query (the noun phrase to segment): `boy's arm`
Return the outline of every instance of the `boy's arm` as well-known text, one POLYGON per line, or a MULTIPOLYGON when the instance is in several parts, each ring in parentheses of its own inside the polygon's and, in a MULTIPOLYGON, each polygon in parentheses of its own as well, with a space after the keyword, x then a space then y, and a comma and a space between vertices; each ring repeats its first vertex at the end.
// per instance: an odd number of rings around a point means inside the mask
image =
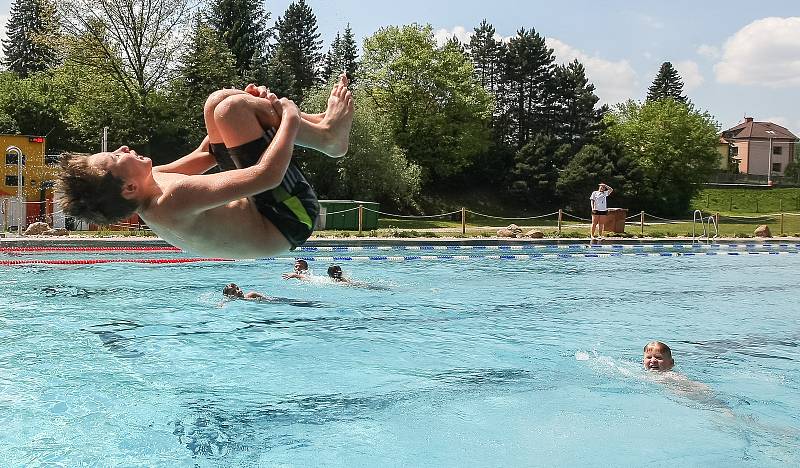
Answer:
POLYGON ((161 172, 178 173, 188 175, 195 175, 204 173, 218 164, 209 151, 209 138, 207 135, 197 149, 175 161, 168 164, 155 167, 154 170, 161 172))
POLYGON ((215 174, 196 175, 180 181, 169 193, 165 193, 161 198, 178 210, 185 212, 199 212, 218 207, 237 200, 270 190, 278 186, 282 181, 292 157, 293 148, 300 121, 299 114, 294 106, 295 113, 284 113, 281 124, 273 140, 256 165, 215 174))

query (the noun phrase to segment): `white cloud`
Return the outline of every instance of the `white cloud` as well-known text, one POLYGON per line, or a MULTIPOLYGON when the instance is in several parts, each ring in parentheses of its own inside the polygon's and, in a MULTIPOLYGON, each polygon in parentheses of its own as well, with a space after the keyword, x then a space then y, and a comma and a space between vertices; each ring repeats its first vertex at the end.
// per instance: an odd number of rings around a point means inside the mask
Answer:
POLYGON ((753 85, 762 85, 774 88, 800 86, 800 17, 785 18, 771 17, 754 21, 738 31, 725 42, 721 61, 714 66, 717 80, 722 83, 753 85))
POLYGON ((547 45, 555 50, 556 62, 567 63, 576 59, 584 65, 588 80, 595 85, 595 92, 602 102, 608 104, 615 104, 634 97, 638 89, 636 72, 627 60, 611 61, 595 56, 591 56, 582 51, 572 47, 565 43, 553 38, 546 38, 547 45))
MULTIPOLYGON (((457 37, 462 44, 469 44, 471 37, 475 34, 473 29, 468 30, 462 26, 456 26, 451 30, 449 30, 444 28, 434 31, 434 38, 438 46, 442 46, 452 37, 457 37)), ((507 42, 512 38, 510 37, 504 37, 496 33, 495 33, 493 37, 496 41, 507 42)))
POLYGON ((719 58, 721 54, 719 48, 715 46, 703 44, 698 47, 696 51, 698 55, 711 59, 715 60, 719 58))
POLYGON ((685 91, 689 91, 698 87, 705 81, 700 71, 697 63, 693 61, 683 61, 681 62, 677 62, 673 64, 684 82, 684 87, 685 91))
POLYGON ((454 36, 458 38, 461 43, 468 44, 472 35, 474 34, 474 30, 468 30, 462 26, 456 26, 451 30, 443 29, 439 29, 434 32, 434 38, 438 46, 442 46, 443 45, 454 36))

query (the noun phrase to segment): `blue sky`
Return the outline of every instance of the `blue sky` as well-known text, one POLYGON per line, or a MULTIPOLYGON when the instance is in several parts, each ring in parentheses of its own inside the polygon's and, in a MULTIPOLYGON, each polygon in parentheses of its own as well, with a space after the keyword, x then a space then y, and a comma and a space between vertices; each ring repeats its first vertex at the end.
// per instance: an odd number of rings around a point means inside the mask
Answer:
MULTIPOLYGON (((580 59, 603 102, 611 104, 630 98, 642 100, 662 61, 671 61, 685 81, 685 92, 698 107, 711 113, 724 129, 733 126, 747 116, 779 123, 800 136, 800 0, 773 0, 766 2, 747 0, 673 0, 669 1, 643 0, 478 1, 474 0, 445 1, 427 0, 381 1, 345 0, 307 0, 317 17, 326 48, 333 36, 349 23, 359 41, 385 26, 430 22, 440 39, 455 35, 465 41, 482 19, 487 19, 504 39, 513 36, 520 27, 533 28, 546 38, 558 61, 580 59)), ((273 14, 269 24, 284 12, 291 0, 265 1, 265 9, 273 14)), ((4 28, 12 0, 0 0, 0 31, 4 28)))

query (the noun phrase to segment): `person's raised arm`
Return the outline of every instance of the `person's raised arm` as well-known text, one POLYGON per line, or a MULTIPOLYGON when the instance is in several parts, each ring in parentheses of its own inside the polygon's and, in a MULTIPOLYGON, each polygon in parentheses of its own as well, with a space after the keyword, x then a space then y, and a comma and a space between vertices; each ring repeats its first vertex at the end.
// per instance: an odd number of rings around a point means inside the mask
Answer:
POLYGON ((177 160, 165 165, 158 166, 153 169, 161 172, 178 173, 188 175, 193 175, 202 174, 217 165, 215 158, 209 151, 209 138, 207 135, 200 145, 193 151, 187 155, 182 157, 177 160))

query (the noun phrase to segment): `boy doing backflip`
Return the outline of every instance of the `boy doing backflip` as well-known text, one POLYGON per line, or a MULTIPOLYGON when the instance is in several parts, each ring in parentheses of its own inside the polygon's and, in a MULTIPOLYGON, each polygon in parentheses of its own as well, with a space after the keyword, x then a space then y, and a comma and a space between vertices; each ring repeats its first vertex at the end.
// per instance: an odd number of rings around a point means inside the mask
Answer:
POLYGON ((154 167, 151 160, 124 146, 114 151, 88 155, 68 155, 62 159, 59 186, 62 207, 66 214, 102 224, 110 224, 137 213, 157 235, 174 245, 203 255, 231 258, 258 258, 295 248, 310 237, 319 208, 315 192, 291 159, 295 144, 315 149, 335 158, 344 155, 348 148, 353 116, 353 98, 344 74, 332 90, 325 114, 313 115, 302 114, 292 101, 278 98, 262 87, 248 86, 247 92, 236 90, 220 90, 210 95, 204 107, 204 113, 208 136, 195 151, 170 164, 154 167), (224 172, 212 174, 202 174, 217 164, 224 172))

